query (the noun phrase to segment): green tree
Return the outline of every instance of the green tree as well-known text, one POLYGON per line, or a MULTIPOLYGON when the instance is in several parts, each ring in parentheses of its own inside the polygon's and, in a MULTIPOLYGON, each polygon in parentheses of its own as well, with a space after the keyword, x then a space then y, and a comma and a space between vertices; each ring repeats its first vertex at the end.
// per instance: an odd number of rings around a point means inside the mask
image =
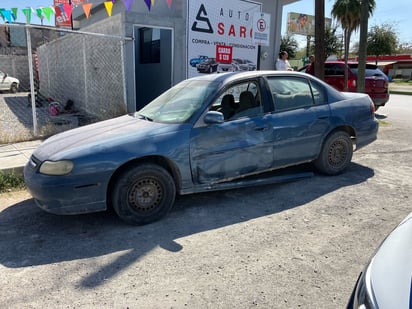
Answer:
MULTIPOLYGON (((331 11, 332 15, 340 24, 343 30, 344 36, 344 58, 346 64, 348 60, 350 41, 352 33, 357 30, 360 26, 361 22, 361 0, 336 0, 333 6, 331 11)), ((369 2, 367 2, 369 15, 371 15, 376 5, 374 0, 364 0, 369 2)), ((347 81, 348 77, 345 71, 345 90, 347 90, 347 81)))
POLYGON ((394 30, 392 25, 388 24, 384 24, 380 26, 376 25, 372 26, 368 34, 367 39, 367 51, 368 55, 376 55, 376 64, 378 60, 377 58, 381 55, 390 55, 396 53, 398 42, 396 31, 394 30))
POLYGON ((296 39, 291 35, 285 34, 287 35, 282 36, 281 38, 280 51, 285 51, 288 53, 288 57, 293 60, 296 56, 297 50, 298 52, 299 45, 296 39))
MULTIPOLYGON (((336 34, 337 28, 338 27, 333 27, 335 28, 325 28, 324 43, 325 46, 323 60, 326 60, 329 56, 334 55, 340 55, 343 45, 340 37, 336 34)), ((310 49, 311 50, 311 54, 314 54, 316 49, 316 45, 312 45, 310 49)))

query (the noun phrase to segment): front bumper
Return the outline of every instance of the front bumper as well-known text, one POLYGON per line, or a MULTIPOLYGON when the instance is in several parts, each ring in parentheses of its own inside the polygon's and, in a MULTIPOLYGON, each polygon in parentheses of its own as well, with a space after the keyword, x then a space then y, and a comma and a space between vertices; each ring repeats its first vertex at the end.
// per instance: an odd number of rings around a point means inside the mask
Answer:
MULTIPOLYGON (((107 210, 106 199, 106 190, 107 186, 106 182, 92 180, 89 176, 70 175, 60 176, 49 176, 38 173, 29 160, 24 169, 24 178, 27 189, 33 197, 38 207, 48 212, 60 215, 68 215, 88 213, 107 210)), ((98 180, 98 177, 93 178, 98 180)), ((106 179, 102 177, 99 179, 106 179)))

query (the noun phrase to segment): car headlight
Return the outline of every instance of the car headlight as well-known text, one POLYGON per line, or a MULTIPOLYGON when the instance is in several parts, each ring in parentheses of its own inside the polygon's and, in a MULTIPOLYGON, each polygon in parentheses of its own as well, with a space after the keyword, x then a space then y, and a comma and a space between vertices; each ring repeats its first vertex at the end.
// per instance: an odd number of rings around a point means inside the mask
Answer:
POLYGON ((371 268, 371 263, 365 270, 361 275, 358 281, 356 288, 354 297, 353 308, 360 309, 374 309, 378 308, 374 295, 370 274, 371 268))
POLYGON ((39 171, 40 173, 48 175, 65 175, 71 172, 73 168, 74 165, 72 161, 66 160, 63 160, 59 161, 44 161, 41 165, 39 171))

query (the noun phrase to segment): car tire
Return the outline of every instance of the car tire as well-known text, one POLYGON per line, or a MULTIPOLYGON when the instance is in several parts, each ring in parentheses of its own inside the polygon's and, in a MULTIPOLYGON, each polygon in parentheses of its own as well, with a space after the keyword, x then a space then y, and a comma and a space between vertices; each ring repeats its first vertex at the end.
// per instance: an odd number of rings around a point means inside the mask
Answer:
POLYGON ((16 83, 12 83, 11 87, 10 88, 10 92, 13 93, 17 93, 18 89, 18 85, 16 83))
POLYGON ((335 175, 339 174, 345 170, 350 163, 352 158, 353 152, 353 145, 350 136, 347 132, 341 131, 337 131, 330 134, 326 139, 323 145, 320 153, 318 158, 314 162, 315 167, 323 174, 331 175, 335 175))
POLYGON ((176 189, 174 181, 171 175, 163 168, 157 165, 151 164, 140 164, 123 172, 116 180, 112 193, 111 200, 113 208, 119 217, 126 222, 133 225, 144 225, 155 221, 166 215, 170 210, 174 204, 176 193, 176 189))

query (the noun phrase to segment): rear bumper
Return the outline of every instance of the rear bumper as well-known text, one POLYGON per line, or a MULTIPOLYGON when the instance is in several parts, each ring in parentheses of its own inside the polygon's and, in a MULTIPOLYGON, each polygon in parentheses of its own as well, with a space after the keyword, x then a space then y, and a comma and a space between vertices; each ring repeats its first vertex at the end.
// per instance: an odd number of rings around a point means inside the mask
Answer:
POLYGON ((361 148, 373 142, 377 139, 378 130, 379 128, 379 124, 377 119, 374 119, 374 121, 370 122, 369 121, 367 126, 363 126, 361 130, 358 130, 356 138, 356 150, 361 148))

